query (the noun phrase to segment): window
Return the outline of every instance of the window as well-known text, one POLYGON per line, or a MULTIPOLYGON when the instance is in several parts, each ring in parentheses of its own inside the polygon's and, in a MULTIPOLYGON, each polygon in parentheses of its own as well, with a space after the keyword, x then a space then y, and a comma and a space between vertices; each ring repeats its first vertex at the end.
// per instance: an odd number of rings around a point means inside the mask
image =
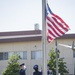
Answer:
POLYGON ((21 59, 27 59, 27 51, 22 51, 24 52, 20 52, 20 55, 21 59))
POLYGON ((42 59, 42 51, 31 51, 31 59, 42 59))
POLYGON ((23 54, 23 59, 27 59, 27 51, 24 51, 23 54))
POLYGON ((9 57, 14 53, 15 54, 19 54, 22 60, 23 59, 27 59, 27 51, 22 51, 24 52, 9 52, 9 57))
POLYGON ((8 58, 8 52, 0 52, 0 60, 7 60, 8 58))
POLYGON ((3 53, 0 53, 0 60, 3 60, 3 53))
POLYGON ((8 52, 4 52, 3 54, 3 58, 4 60, 8 60, 8 52))
POLYGON ((15 54, 19 54, 22 60, 23 59, 27 59, 27 51, 24 51, 20 52, 0 52, 0 60, 8 60, 9 57, 14 53, 15 54))

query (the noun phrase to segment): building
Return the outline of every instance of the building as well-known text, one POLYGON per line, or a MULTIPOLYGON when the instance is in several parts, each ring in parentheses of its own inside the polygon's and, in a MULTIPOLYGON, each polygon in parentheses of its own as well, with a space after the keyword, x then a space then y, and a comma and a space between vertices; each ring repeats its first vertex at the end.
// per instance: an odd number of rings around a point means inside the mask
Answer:
MULTIPOLYGON (((32 30, 30 31, 22 31, 6 32, 0 32, 0 75, 2 75, 2 72, 6 67, 8 63, 8 58, 12 55, 13 51, 15 54, 18 53, 19 53, 22 59, 18 62, 23 63, 25 63, 27 67, 27 72, 26 70, 27 75, 33 74, 33 70, 34 72, 33 67, 36 63, 37 64, 39 65, 39 69, 42 69, 43 65, 43 61, 41 60, 43 60, 42 53, 42 35, 41 30, 32 30)), ((71 49, 65 47, 59 46, 58 45, 58 49, 60 50, 60 57, 64 57, 65 58, 64 62, 65 61, 67 62, 67 66, 70 74, 74 74, 75 68, 75 51, 74 51, 71 49)), ((59 38, 58 39, 58 43, 66 44, 68 45, 72 45, 72 41, 75 41, 75 34, 67 34, 59 38)), ((48 43, 48 41, 46 45, 47 47, 47 61, 49 57, 48 56, 49 51, 53 48, 55 48, 55 41, 51 42, 53 43, 48 43)))

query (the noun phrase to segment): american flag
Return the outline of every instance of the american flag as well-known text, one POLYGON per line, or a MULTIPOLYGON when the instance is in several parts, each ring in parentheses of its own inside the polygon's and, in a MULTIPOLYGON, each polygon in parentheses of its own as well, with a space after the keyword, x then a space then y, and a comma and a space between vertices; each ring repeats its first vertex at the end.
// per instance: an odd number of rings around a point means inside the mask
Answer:
POLYGON ((59 37, 63 35, 70 29, 68 25, 57 15, 52 12, 47 2, 46 11, 46 18, 47 32, 47 36, 48 42, 54 41, 53 40, 57 37, 59 37))

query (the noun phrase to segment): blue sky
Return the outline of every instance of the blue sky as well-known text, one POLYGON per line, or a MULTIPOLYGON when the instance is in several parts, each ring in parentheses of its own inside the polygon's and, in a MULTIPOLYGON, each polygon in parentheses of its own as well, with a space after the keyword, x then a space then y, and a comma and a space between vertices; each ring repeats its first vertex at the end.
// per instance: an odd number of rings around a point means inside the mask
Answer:
MULTIPOLYGON (((38 23, 39 24, 39 28, 42 29, 42 0, 0 0, 0 32, 11 31, 19 31, 30 30, 34 30, 34 24, 38 23)), ((74 24, 75 20, 75 15, 74 17, 75 11, 75 7, 74 9, 75 5, 75 0, 48 0, 49 6, 50 6, 52 11, 56 14, 60 16, 70 27, 71 31, 70 29, 68 33, 75 33, 74 25, 75 23, 74 24)))

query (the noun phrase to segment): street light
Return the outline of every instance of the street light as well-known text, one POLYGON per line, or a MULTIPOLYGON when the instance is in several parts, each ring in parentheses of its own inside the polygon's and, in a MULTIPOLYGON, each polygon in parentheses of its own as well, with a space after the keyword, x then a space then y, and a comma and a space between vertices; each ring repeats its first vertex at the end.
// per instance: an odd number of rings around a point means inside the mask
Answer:
MULTIPOLYGON (((63 44, 58 44, 61 46, 67 47, 72 49, 73 50, 73 54, 74 54, 75 51, 74 40, 71 46, 63 44)), ((74 75, 75 75, 75 58, 74 59, 74 75)), ((74 56, 75 57, 75 55, 72 56, 74 56)))

